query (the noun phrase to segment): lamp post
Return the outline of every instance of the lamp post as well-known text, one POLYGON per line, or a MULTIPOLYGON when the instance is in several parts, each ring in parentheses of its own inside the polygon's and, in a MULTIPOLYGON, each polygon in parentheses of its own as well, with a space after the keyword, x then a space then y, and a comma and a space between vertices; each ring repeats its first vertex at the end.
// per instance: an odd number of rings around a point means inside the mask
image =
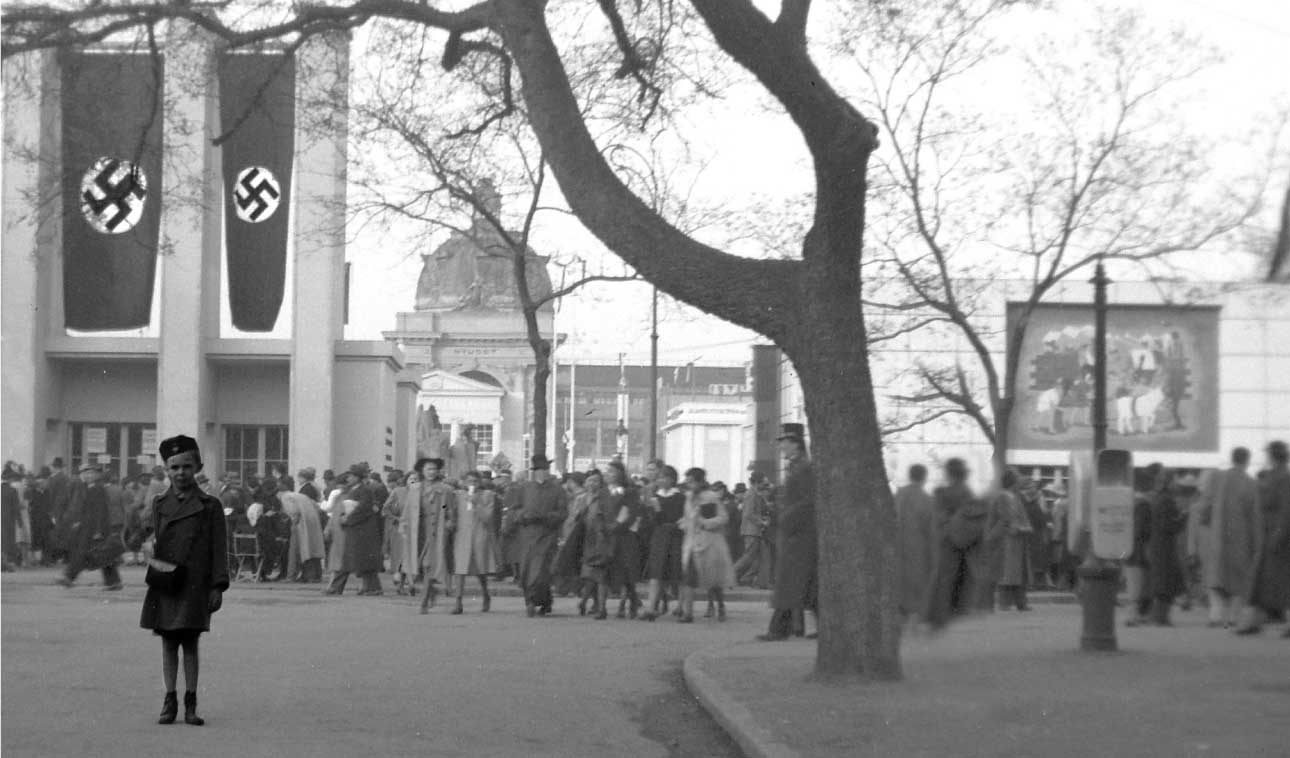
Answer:
MULTIPOLYGON (((1094 555, 1091 540, 1087 540, 1083 562, 1077 570, 1080 583, 1079 598, 1082 606, 1083 628, 1081 639, 1081 651, 1115 651, 1118 647, 1115 630, 1114 610, 1120 575, 1118 563, 1100 559, 1094 555)), ((1094 353, 1095 363, 1093 413, 1093 450, 1094 470, 1089 474, 1096 476, 1100 453, 1106 449, 1107 419, 1106 364, 1107 360, 1106 345, 1107 286, 1110 282, 1099 259, 1091 282, 1094 286, 1094 353)))
POLYGON ((1094 287, 1094 303, 1095 329, 1094 340, 1095 362, 1093 424, 1093 455, 1106 448, 1107 419, 1106 350, 1107 285, 1111 282, 1105 273, 1103 263, 1099 260, 1096 266, 1094 277, 1090 280, 1094 287))

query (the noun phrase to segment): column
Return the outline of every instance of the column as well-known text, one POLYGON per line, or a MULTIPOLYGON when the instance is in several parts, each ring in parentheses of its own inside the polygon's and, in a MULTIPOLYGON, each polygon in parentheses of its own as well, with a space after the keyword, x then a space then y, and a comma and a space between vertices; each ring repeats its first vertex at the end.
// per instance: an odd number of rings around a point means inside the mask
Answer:
POLYGON ((296 154, 294 198, 292 336, 289 400, 290 463, 293 471, 308 465, 320 471, 343 464, 334 459, 334 435, 344 432, 335 428, 334 404, 337 398, 335 344, 343 338, 344 272, 348 98, 348 35, 335 33, 312 38, 297 52, 296 154))
POLYGON ((45 349, 49 295, 50 260, 57 255, 61 201, 58 179, 59 133, 57 127, 58 73, 53 52, 26 54, 3 60, 3 125, 5 140, 3 163, 3 242, 0 248, 0 280, 3 284, 1 324, 4 350, 2 403, 5 410, 2 445, 4 459, 38 467, 48 462, 45 434, 50 371, 45 349))
POLYGON ((221 237, 219 218, 219 179, 216 173, 216 152, 209 142, 218 132, 213 37, 188 22, 171 22, 165 41, 165 82, 166 104, 163 138, 163 203, 160 234, 160 264, 161 276, 157 408, 158 440, 181 433, 196 438, 210 461, 218 460, 211 401, 212 381, 204 350, 205 340, 216 332, 219 325, 204 318, 207 298, 218 297, 218 282, 209 282, 203 274, 210 256, 218 260, 221 237))

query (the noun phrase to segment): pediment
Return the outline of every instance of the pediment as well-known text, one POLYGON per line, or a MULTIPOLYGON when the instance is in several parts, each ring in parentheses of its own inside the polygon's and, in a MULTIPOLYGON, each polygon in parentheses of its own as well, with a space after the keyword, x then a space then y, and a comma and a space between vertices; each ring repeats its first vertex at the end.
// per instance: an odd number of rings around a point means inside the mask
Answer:
POLYGON ((497 386, 442 370, 435 370, 422 374, 421 379, 421 391, 428 393, 444 396, 503 397, 505 390, 497 386))

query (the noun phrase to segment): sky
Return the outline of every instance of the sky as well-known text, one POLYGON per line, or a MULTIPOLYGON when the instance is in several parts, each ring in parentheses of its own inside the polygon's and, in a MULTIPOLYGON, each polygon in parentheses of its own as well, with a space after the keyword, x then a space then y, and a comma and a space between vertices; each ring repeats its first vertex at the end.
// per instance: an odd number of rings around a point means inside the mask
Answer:
MULTIPOLYGON (((1194 108, 1184 117, 1219 131, 1249 120, 1275 100, 1290 104, 1290 2, 1283 0, 1122 0, 1121 5, 1142 7, 1150 20, 1166 24, 1180 23, 1215 46, 1226 58, 1203 80, 1195 82, 1194 108)), ((786 204, 811 187, 799 136, 788 121, 733 98, 691 120, 691 137, 707 165, 695 181, 695 194, 737 205, 755 199, 786 204)), ((558 361, 616 362, 619 353, 626 353, 628 362, 648 363, 651 288, 643 283, 592 285, 560 302, 555 327, 568 338, 557 354, 558 361)), ((351 285, 351 321, 345 332, 348 339, 380 339, 381 330, 392 329, 396 312, 412 308, 423 250, 410 249, 376 233, 356 233, 347 256, 355 262, 351 285)), ((737 365, 750 360, 749 345, 760 339, 755 335, 661 296, 660 363, 692 362, 737 365)), ((567 221, 553 225, 546 235, 548 244, 591 260, 591 268, 617 273, 623 266, 583 230, 567 221)), ((1262 154, 1251 145, 1227 144, 1223 158, 1238 162, 1258 162, 1262 154)), ((535 238, 535 246, 545 254, 542 243, 535 238)), ((1253 267, 1256 261, 1252 257, 1244 264, 1253 267)))

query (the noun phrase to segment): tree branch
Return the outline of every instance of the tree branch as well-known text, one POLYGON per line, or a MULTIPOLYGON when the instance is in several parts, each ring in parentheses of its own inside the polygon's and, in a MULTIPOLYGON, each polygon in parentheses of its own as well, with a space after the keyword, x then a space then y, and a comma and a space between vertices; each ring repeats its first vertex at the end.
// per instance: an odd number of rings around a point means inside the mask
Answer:
POLYGON ((775 23, 785 38, 797 44, 806 45, 806 29, 810 10, 811 0, 782 0, 780 14, 775 23))

